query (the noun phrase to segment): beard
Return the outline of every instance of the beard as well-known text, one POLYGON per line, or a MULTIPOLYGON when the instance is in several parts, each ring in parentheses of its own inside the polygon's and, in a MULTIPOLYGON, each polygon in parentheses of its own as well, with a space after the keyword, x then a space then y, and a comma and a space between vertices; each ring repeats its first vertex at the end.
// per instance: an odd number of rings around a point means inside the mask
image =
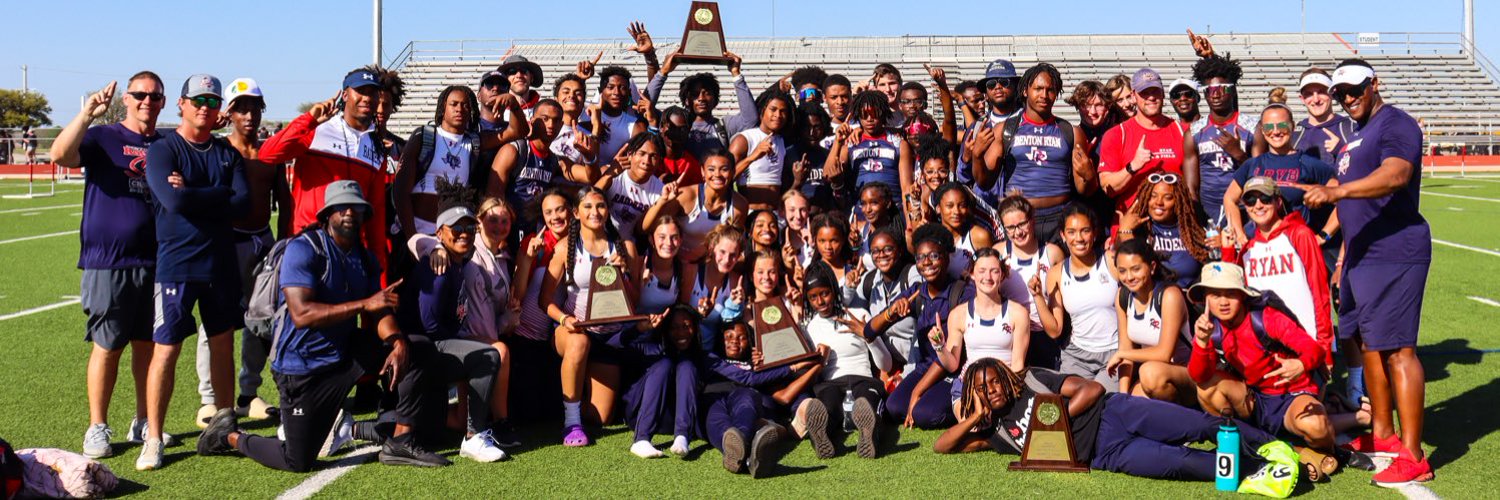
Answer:
POLYGON ((342 224, 331 224, 329 228, 330 233, 340 238, 354 240, 359 239, 359 225, 349 226, 342 224))

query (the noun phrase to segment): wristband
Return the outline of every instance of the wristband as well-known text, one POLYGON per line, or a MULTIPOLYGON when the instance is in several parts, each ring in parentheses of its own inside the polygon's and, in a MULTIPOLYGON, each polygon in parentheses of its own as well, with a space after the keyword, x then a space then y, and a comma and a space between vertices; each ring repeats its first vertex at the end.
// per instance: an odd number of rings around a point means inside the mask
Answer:
POLYGON ((1330 239, 1331 239, 1330 234, 1322 230, 1318 230, 1315 234, 1320 237, 1326 241, 1330 239))

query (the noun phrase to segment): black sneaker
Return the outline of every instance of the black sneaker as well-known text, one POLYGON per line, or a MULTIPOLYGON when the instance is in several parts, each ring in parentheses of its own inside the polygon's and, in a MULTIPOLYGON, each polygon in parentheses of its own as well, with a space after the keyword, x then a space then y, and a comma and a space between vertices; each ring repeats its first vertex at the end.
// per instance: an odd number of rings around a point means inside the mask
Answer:
POLYGON ((781 444, 787 433, 784 427, 778 424, 768 422, 756 432, 752 441, 747 462, 750 475, 754 478, 761 478, 768 474, 775 469, 785 449, 781 444))
POLYGON ((217 411, 210 420, 200 435, 197 444, 198 454, 205 456, 226 453, 233 450, 228 441, 228 435, 237 430, 236 415, 233 408, 225 408, 217 411))
POLYGON ((1350 467, 1365 471, 1375 471, 1376 465, 1369 455, 1362 453, 1353 451, 1340 447, 1335 447, 1334 452, 1335 459, 1344 467, 1350 467))
POLYGON ((416 443, 411 434, 405 434, 385 441, 378 456, 380 463, 388 465, 408 465, 422 467, 439 467, 451 465, 450 461, 439 455, 426 450, 416 443))
POLYGON ((867 458, 877 458, 878 427, 877 422, 878 417, 868 399, 862 398, 855 401, 853 413, 853 420, 858 432, 857 452, 860 457, 867 458))
POLYGON ((508 420, 503 419, 495 422, 491 427, 491 438, 496 445, 503 448, 519 447, 521 444, 520 438, 514 427, 508 420))
POLYGON ((723 465, 725 469, 732 473, 738 474, 743 471, 745 460, 746 449, 743 435, 737 428, 731 427, 724 431, 722 438, 722 447, 721 452, 723 456, 723 465))
POLYGON ((826 406, 818 399, 810 398, 805 401, 805 414, 804 418, 806 423, 807 435, 812 443, 817 457, 821 459, 832 458, 836 451, 835 447, 828 434, 829 415, 826 406))
POLYGON ((370 442, 379 445, 383 444, 387 437, 382 433, 379 430, 377 421, 359 421, 354 423, 352 434, 355 440, 370 442))

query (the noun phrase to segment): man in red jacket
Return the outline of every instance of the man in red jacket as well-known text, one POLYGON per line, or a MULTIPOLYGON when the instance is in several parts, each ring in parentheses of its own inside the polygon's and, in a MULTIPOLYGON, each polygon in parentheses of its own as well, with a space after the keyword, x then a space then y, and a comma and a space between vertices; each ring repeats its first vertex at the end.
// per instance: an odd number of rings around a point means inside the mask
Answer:
POLYGON ((384 146, 375 133, 373 123, 381 90, 380 67, 367 66, 350 71, 344 78, 342 90, 333 98, 315 105, 265 142, 260 148, 260 162, 273 163, 295 162, 292 166, 293 230, 297 231, 317 222, 317 213, 323 208, 324 187, 337 180, 352 180, 357 182, 373 208, 362 232, 365 247, 375 254, 384 270, 388 252, 384 227, 386 185, 390 180, 384 168, 384 146), (341 111, 343 119, 331 120, 341 111))
MULTIPOLYGON (((1214 261, 1203 268, 1201 282, 1190 288, 1189 295, 1194 301, 1205 302, 1206 311, 1195 323, 1193 350, 1188 366, 1190 375, 1198 386, 1199 401, 1207 412, 1220 415, 1227 411, 1261 429, 1281 437, 1298 437, 1305 441, 1308 447, 1324 455, 1335 455, 1334 431, 1324 408, 1318 399, 1320 388, 1312 374, 1326 366, 1327 352, 1293 318, 1274 307, 1257 307, 1251 301, 1262 293, 1245 286, 1244 271, 1237 265, 1214 261)), ((1332 471, 1318 464, 1324 473, 1332 471)))

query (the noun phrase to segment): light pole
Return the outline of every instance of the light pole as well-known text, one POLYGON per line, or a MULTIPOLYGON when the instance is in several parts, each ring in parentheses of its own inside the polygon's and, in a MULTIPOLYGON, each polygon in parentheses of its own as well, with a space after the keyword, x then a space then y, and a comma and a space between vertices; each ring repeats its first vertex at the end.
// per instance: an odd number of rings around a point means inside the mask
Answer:
POLYGON ((373 35, 373 58, 374 64, 378 66, 383 64, 382 49, 382 0, 373 0, 373 25, 372 29, 373 35))

